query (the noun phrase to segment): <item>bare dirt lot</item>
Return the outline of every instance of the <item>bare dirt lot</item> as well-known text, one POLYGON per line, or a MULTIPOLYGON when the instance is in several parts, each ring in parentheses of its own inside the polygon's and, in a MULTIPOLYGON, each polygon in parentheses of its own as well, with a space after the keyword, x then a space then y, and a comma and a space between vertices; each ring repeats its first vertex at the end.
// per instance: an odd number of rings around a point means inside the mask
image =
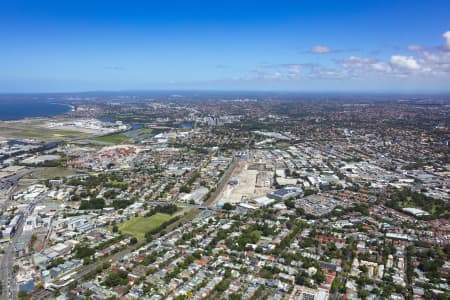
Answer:
POLYGON ((246 161, 241 161, 238 167, 237 166, 230 178, 236 179, 237 183, 236 185, 227 184, 217 198, 217 203, 220 204, 228 202, 231 203, 235 203, 240 202, 245 199, 250 199, 258 197, 263 196, 271 189, 267 186, 256 186, 257 177, 260 171, 253 169, 250 170, 249 167, 253 163, 246 161))

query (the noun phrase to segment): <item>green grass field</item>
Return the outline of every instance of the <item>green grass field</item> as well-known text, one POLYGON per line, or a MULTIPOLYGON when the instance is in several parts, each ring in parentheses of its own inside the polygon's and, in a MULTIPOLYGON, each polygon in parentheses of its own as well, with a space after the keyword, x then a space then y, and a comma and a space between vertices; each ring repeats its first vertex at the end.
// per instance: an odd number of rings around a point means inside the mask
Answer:
POLYGON ((141 131, 142 134, 151 134, 152 133, 152 129, 150 128, 142 128, 141 131))
POLYGON ((93 140, 101 142, 111 143, 114 144, 120 144, 125 143, 129 141, 128 137, 123 134, 119 133, 115 134, 113 134, 104 136, 96 137, 91 140, 93 140))
POLYGON ((46 168, 41 168, 34 171, 30 174, 25 177, 27 179, 42 179, 40 180, 51 179, 57 177, 62 177, 70 175, 73 175, 77 173, 75 169, 69 169, 61 167, 44 167, 46 168))
POLYGON ((145 233, 156 228, 165 222, 173 218, 169 215, 160 213, 158 213, 150 217, 136 217, 118 225, 119 229, 122 233, 126 233, 134 236, 140 240, 144 239, 145 233))

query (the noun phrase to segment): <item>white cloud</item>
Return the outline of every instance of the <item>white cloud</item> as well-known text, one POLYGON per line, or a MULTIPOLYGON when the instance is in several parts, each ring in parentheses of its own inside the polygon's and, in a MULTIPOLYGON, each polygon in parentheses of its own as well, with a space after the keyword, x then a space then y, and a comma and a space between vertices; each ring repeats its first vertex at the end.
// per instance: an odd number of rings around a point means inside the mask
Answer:
POLYGON ((328 48, 330 47, 319 45, 315 45, 317 46, 312 47, 310 51, 313 53, 320 54, 324 54, 332 52, 331 48, 328 48))
POLYGON ((293 79, 299 78, 301 74, 301 66, 297 64, 292 64, 288 66, 287 75, 288 78, 293 79))
MULTIPOLYGON (((430 47, 414 44, 408 46, 408 50, 413 52, 413 55, 392 55, 389 59, 383 60, 371 57, 365 57, 351 56, 338 60, 331 60, 334 64, 325 63, 321 64, 315 63, 299 63, 268 65, 263 66, 248 77, 254 79, 285 81, 308 79, 360 79, 364 78, 377 79, 407 78, 436 79, 450 79, 450 31, 446 31, 443 35, 445 39, 445 44, 438 47, 430 47)), ((336 51, 324 46, 316 46, 311 49, 311 52, 318 53, 327 53, 336 51)))
POLYGON ((282 78, 282 74, 280 72, 277 71, 275 72, 271 75, 272 80, 273 79, 278 79, 282 78))
POLYGON ((423 50, 424 48, 423 46, 419 45, 412 44, 414 45, 410 45, 406 48, 410 51, 414 51, 414 52, 423 50))
POLYGON ((371 64, 372 69, 375 71, 379 72, 388 73, 392 71, 392 69, 390 65, 384 62, 379 62, 371 64))
POLYGON ((348 57, 346 61, 352 63, 360 64, 361 63, 367 63, 373 61, 373 59, 361 57, 353 56, 349 56, 351 57, 348 57))
POLYGON ((407 50, 415 52, 413 56, 397 55, 392 55, 388 61, 380 61, 376 59, 352 56, 337 62, 337 69, 341 68, 347 71, 348 75, 354 77, 369 77, 373 75, 390 77, 418 76, 425 78, 450 78, 450 47, 450 30, 443 34, 445 41, 444 47, 427 47, 417 44, 409 45, 407 50))
MULTIPOLYGON (((284 76, 281 72, 277 71, 271 71, 263 69, 258 69, 252 72, 255 73, 255 77, 258 79, 266 80, 269 79, 282 79, 284 76)), ((250 77, 249 79, 251 79, 250 77)))
POLYGON ((300 73, 301 69, 301 66, 298 64, 290 64, 288 67, 289 71, 295 73, 300 73))
POLYGON ((411 56, 393 55, 390 60, 391 65, 395 68, 399 68, 400 69, 413 71, 421 69, 420 68, 420 66, 414 57, 411 56))
POLYGON ((346 70, 342 70, 329 68, 324 68, 317 70, 315 73, 310 75, 310 77, 314 78, 329 79, 340 79, 345 78, 349 76, 349 74, 346 70))
POLYGON ((360 57, 354 56, 350 56, 342 61, 342 65, 345 67, 352 67, 365 66, 375 62, 377 61, 375 59, 360 57))
POLYGON ((444 33, 443 36, 445 40, 445 46, 449 51, 450 49, 450 31, 448 31, 444 33))

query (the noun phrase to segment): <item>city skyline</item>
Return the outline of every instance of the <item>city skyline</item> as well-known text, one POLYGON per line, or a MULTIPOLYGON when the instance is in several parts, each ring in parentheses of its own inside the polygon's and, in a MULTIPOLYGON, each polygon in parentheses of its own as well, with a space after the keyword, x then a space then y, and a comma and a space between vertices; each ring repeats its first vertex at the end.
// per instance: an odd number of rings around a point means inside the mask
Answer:
POLYGON ((3 3, 0 15, 0 37, 4 46, 0 48, 0 93, 23 92, 73 92, 107 90, 278 90, 308 92, 314 91, 407 92, 448 92, 450 75, 450 26, 446 14, 450 6, 445 0, 425 3, 402 1, 390 3, 321 1, 317 3, 284 1, 275 3, 262 1, 241 3, 234 1, 213 4, 201 1, 189 2, 175 1, 170 4, 137 2, 127 3, 97 1, 93 4, 86 1, 61 2, 56 1, 3 3))

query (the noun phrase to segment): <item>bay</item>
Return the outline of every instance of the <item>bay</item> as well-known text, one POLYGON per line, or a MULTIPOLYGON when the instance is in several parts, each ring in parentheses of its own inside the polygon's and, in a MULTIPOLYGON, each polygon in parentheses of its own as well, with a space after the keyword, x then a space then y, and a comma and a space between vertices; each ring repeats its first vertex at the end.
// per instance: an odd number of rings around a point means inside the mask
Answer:
POLYGON ((70 111, 71 109, 69 105, 60 104, 47 102, 35 101, 0 101, 0 120, 17 120, 25 118, 42 117, 46 117, 58 115, 66 113, 70 111))

